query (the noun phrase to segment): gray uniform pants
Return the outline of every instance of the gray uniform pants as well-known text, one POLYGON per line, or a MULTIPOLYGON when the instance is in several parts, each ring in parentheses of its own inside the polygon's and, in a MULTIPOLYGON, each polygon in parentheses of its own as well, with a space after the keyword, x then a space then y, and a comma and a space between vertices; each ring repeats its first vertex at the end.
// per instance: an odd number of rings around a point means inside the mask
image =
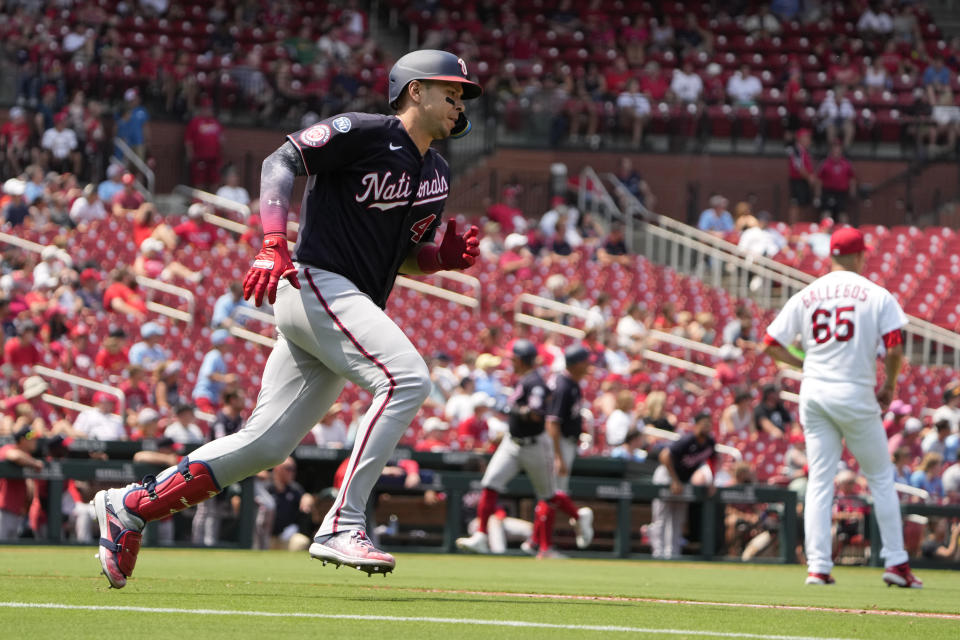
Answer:
MULTIPOLYGON (((256 407, 242 430, 206 444, 190 454, 190 459, 208 463, 220 488, 282 463, 335 401, 347 380, 372 393, 372 403, 361 422, 341 488, 317 535, 365 528, 365 508, 369 494, 405 430, 432 388, 426 364, 400 328, 373 301, 345 277, 315 268, 298 265, 299 291, 284 278, 279 285, 274 311, 280 336, 265 365, 256 407)), ((157 477, 176 472, 173 467, 157 477)))
POLYGON ((553 465, 553 441, 545 432, 536 436, 523 438, 520 444, 508 434, 504 436, 499 446, 491 458, 482 480, 482 486, 503 493, 507 485, 521 470, 525 472, 534 488, 537 500, 548 500, 556 494, 556 478, 553 465))
POLYGON ((557 476, 557 489, 565 493, 569 493, 569 485, 572 468, 577 455, 578 445, 578 439, 562 436, 560 440, 560 449, 562 458, 566 469, 566 474, 562 476, 557 476))
MULTIPOLYGON (((665 500, 657 498, 652 501, 652 511, 653 521, 648 530, 648 535, 652 549, 652 555, 656 558, 672 558, 681 556, 681 541, 683 529, 687 516, 688 506, 687 502, 676 500, 665 500)), ((653 484, 664 485, 669 485, 671 481, 669 471, 661 464, 656 469, 653 475, 653 484)))

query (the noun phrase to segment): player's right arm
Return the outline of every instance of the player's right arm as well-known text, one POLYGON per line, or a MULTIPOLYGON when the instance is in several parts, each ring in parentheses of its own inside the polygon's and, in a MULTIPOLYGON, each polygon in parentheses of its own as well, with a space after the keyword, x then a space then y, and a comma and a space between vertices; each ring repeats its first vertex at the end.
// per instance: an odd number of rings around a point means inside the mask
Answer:
POLYGON ((272 305, 275 301, 279 278, 287 278, 295 288, 301 288, 287 247, 286 226, 294 180, 299 175, 307 175, 301 155, 289 140, 263 161, 261 177, 260 214, 264 237, 263 247, 256 257, 244 280, 243 287, 244 300, 252 297, 257 307, 261 305, 265 296, 272 305))

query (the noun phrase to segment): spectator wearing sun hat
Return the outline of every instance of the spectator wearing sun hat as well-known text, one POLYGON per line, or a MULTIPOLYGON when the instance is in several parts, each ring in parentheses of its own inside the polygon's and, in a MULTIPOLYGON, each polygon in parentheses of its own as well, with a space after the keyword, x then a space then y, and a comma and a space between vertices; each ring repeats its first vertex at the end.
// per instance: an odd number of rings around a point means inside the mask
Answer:
POLYGON ((142 340, 134 344, 129 350, 129 362, 151 372, 155 370, 171 358, 169 351, 160 344, 161 337, 165 335, 167 331, 157 322, 148 322, 141 327, 141 334, 142 340))
POLYGON ((913 413, 913 407, 900 399, 895 399, 890 404, 888 410, 884 416, 883 426, 887 435, 888 439, 902 431, 905 421, 913 413))
POLYGON ((504 250, 500 255, 498 262, 499 270, 505 273, 515 273, 518 278, 525 279, 532 275, 531 266, 535 258, 527 246, 529 241, 526 236, 517 232, 507 235, 504 241, 504 250))
POLYGON ((943 392, 943 405, 936 409, 932 418, 934 422, 944 419, 949 422, 951 433, 957 433, 960 429, 960 383, 955 382, 948 385, 943 392))
POLYGON ((26 185, 23 180, 15 178, 10 178, 3 183, 3 193, 10 198, 3 206, 0 212, 3 221, 13 227, 19 226, 29 217, 30 213, 29 208, 24 197, 26 189, 26 185))
POLYGON ((115 441, 128 439, 121 417, 114 413, 116 409, 116 397, 104 391, 97 391, 92 398, 94 406, 81 412, 75 420, 72 427, 77 436, 90 439, 104 441, 115 441))
POLYGON ((197 379, 192 396, 198 408, 202 411, 209 413, 216 413, 221 398, 221 394, 226 386, 235 384, 238 379, 237 374, 228 372, 228 368, 221 349, 230 339, 230 333, 224 329, 218 329, 212 333, 210 340, 212 348, 205 354, 197 375, 197 379))

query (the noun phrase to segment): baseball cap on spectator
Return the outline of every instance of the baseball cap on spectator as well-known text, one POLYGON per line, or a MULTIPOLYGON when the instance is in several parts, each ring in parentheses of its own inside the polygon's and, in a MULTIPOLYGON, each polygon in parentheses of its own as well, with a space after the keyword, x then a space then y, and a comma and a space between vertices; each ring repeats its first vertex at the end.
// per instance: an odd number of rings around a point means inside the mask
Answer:
POLYGON ((88 325, 81 323, 77 323, 71 328, 70 333, 70 337, 89 336, 90 332, 88 325))
POLYGON ((450 428, 450 425, 441 419, 435 416, 430 416, 424 422, 422 428, 424 432, 444 431, 450 428))
POLYGON ((959 396, 960 396, 960 384, 952 384, 945 389, 943 393, 943 400, 945 403, 959 396))
POLYGON ((187 213, 188 217, 193 218, 198 218, 202 217, 207 210, 207 205, 198 202, 193 204, 188 208, 187 213))
POLYGON ((568 347, 564 352, 565 363, 567 367, 573 366, 580 363, 588 360, 590 356, 590 351, 583 345, 578 343, 568 347))
POLYGON ((141 337, 146 338, 165 335, 166 331, 162 326, 155 322, 148 322, 141 327, 141 337))
POLYGON ((199 100, 199 107, 211 107, 213 104, 211 97, 207 95, 202 95, 199 100))
POLYGON ((123 174, 121 181, 124 185, 132 185, 135 180, 134 175, 128 172, 123 174))
POLYGON ((97 391, 93 397, 93 403, 96 405, 103 403, 110 403, 111 405, 115 403, 116 397, 104 391, 97 391))
POLYGON ((49 385, 43 378, 38 375, 33 375, 24 379, 21 384, 22 394, 27 400, 35 398, 43 394, 49 389, 49 385))
POLYGON ((857 229, 853 227, 842 227, 833 232, 830 239, 830 256, 840 256, 854 254, 863 252, 867 250, 863 234, 857 229))
POLYGON ((484 353, 477 356, 475 363, 476 367, 482 369, 499 367, 503 359, 498 356, 488 353, 484 353))
POLYGON ((912 413, 913 407, 910 405, 899 399, 894 399, 889 406, 889 411, 898 416, 908 415, 912 413))
POLYGON ((27 332, 31 331, 35 333, 39 330, 37 324, 30 320, 25 320, 16 325, 19 336, 27 332))
POLYGON ((183 366, 180 361, 169 361, 165 366, 163 370, 163 375, 172 375, 181 371, 183 366))
POLYGON ((59 250, 55 245, 47 245, 42 249, 41 254, 41 259, 45 261, 46 260, 51 260, 56 258, 58 254, 59 250))
POLYGON ((107 177, 111 179, 121 176, 124 172, 124 167, 117 163, 111 163, 108 167, 106 171, 107 177))
POLYGON ((149 407, 144 407, 137 415, 137 420, 138 424, 145 424, 159 420, 160 416, 158 412, 154 409, 149 407))
POLYGON ((3 183, 3 192, 8 195, 13 196, 20 196, 24 194, 26 185, 25 181, 15 178, 10 178, 3 183))
POLYGON ((910 434, 917 433, 922 430, 923 426, 921 420, 915 417, 910 417, 905 421, 904 426, 904 432, 910 434))
POLYGON ((58 124, 66 121, 68 115, 64 112, 61 112, 54 115, 53 120, 55 124, 58 124))
POLYGON ((154 238, 146 238, 141 244, 141 252, 145 254, 162 252, 164 248, 164 244, 161 240, 154 238))
POLYGON ((496 400, 485 392, 478 391, 473 393, 471 396, 471 401, 474 409, 481 407, 491 408, 495 406, 496 400))
POLYGON ((134 100, 138 95, 138 91, 134 88, 128 88, 124 93, 124 100, 128 102, 134 100))
POLYGON ((101 281, 102 277, 100 273, 95 269, 88 267, 83 270, 80 274, 80 280, 90 280, 101 281))
POLYGON ((126 338, 127 335, 123 328, 115 325, 109 328, 108 337, 115 338, 126 338))
POLYGON ((565 201, 563 196, 558 195, 551 198, 551 207, 555 207, 559 205, 564 204, 565 201))
POLYGON ((742 355, 742 350, 738 347, 732 344, 725 344, 719 348, 718 355, 720 359, 725 361, 730 360, 735 360, 742 355))
POLYGON ((712 414, 710 410, 706 409, 701 409, 693 418, 694 422, 698 422, 704 419, 712 419, 712 414))
POLYGON ((187 403, 180 403, 175 406, 174 414, 178 415, 185 412, 193 412, 195 408, 193 404, 187 403))
POLYGON ((24 112, 23 107, 15 106, 10 109, 9 114, 9 118, 14 119, 19 118, 24 116, 24 112))
POLYGON ((520 248, 527 245, 528 241, 525 235, 517 233, 511 233, 504 239, 504 247, 508 250, 512 250, 520 248))
POLYGON ((212 333, 211 338, 211 343, 216 346, 222 345, 229 339, 230 335, 229 331, 225 329, 218 329, 212 333))

